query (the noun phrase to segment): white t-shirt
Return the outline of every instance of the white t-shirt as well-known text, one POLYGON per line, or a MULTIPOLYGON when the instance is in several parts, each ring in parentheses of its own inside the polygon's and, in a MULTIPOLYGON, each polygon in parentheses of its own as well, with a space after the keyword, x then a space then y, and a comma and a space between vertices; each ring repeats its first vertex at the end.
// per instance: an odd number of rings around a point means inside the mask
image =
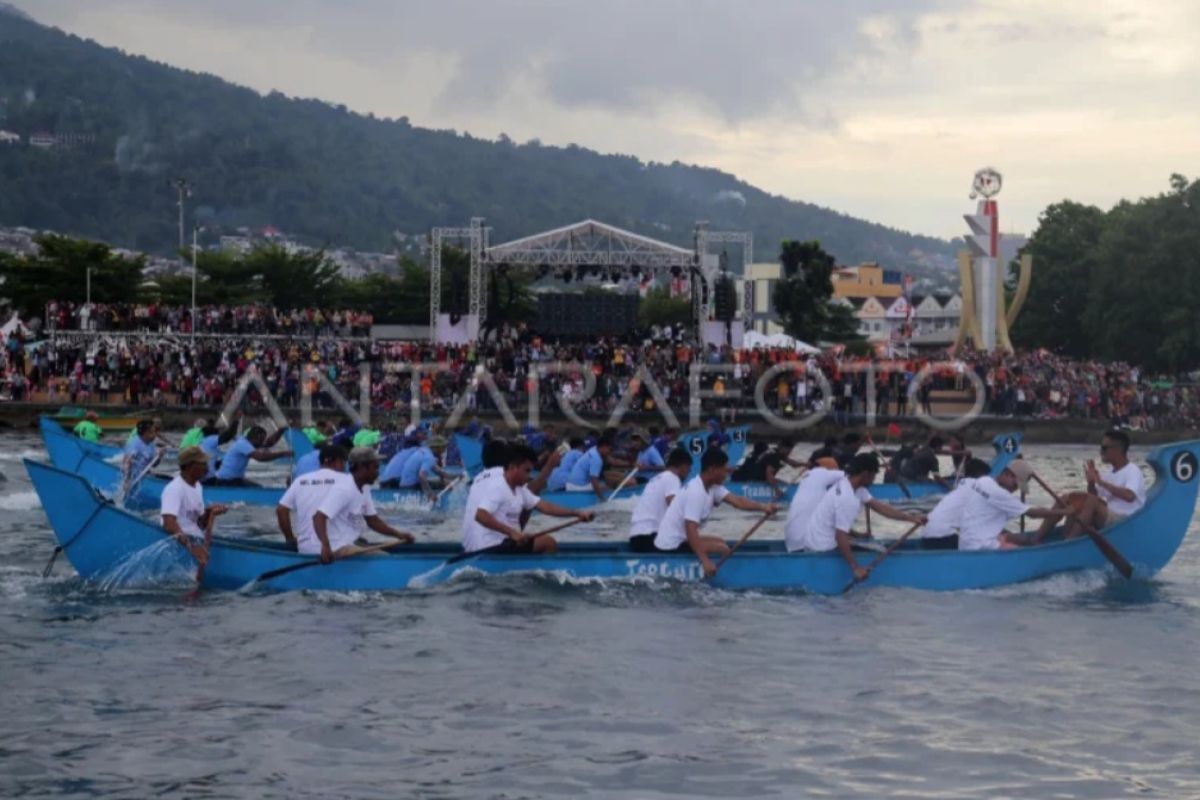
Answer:
POLYGON ((845 473, 840 470, 833 470, 822 467, 815 467, 807 472, 801 479, 788 509, 785 527, 785 539, 787 550, 793 552, 804 548, 804 532, 808 522, 820 501, 828 489, 844 477, 845 473))
POLYGON ((654 543, 659 550, 672 550, 687 542, 686 520, 701 524, 711 515, 713 508, 729 495, 729 491, 721 484, 714 485, 706 490, 701 478, 697 476, 690 480, 684 488, 676 493, 673 500, 662 517, 654 543))
POLYGON ((313 526, 313 519, 321 504, 333 487, 346 474, 327 468, 321 468, 315 471, 304 474, 291 482, 278 504, 292 512, 293 531, 296 536, 298 552, 308 554, 320 554, 320 544, 313 526))
MULTIPOLYGON (((341 474, 318 505, 317 511, 327 516, 327 535, 331 550, 336 551, 341 548, 354 543, 360 534, 363 517, 377 516, 369 487, 365 486, 360 489, 350 475, 341 474)), ((316 542, 318 554, 320 546, 314 531, 313 538, 316 542)), ((307 552, 301 548, 299 552, 307 552)))
POLYGON ((641 535, 655 532, 668 508, 667 498, 677 495, 682 485, 680 478, 673 472, 666 470, 658 474, 647 483, 637 501, 631 519, 631 535, 641 535))
POLYGON ((974 480, 963 509, 959 533, 959 550, 991 550, 1000 548, 999 536, 1008 520, 1023 514, 1030 508, 1014 494, 1007 491, 988 475, 974 480))
POLYGON ((923 538, 940 538, 958 534, 962 525, 963 510, 970 495, 970 488, 974 483, 976 479, 964 478, 951 492, 941 499, 928 516, 928 522, 921 533, 923 538))
POLYGON ((176 517, 181 530, 190 537, 203 539, 204 532, 200 525, 200 519, 204 512, 204 503, 201 483, 191 486, 178 474, 167 485, 162 492, 160 504, 160 515, 171 515, 176 517))
POLYGON ((862 509, 863 504, 873 499, 865 487, 855 489, 846 477, 842 477, 823 495, 809 520, 803 535, 804 549, 810 552, 827 552, 837 549, 836 532, 839 530, 849 532, 862 509))
POLYGON ((1127 516, 1141 509, 1145 503, 1145 492, 1144 477, 1140 468, 1131 461, 1119 470, 1114 470, 1107 474, 1101 476, 1105 481, 1125 489, 1133 491, 1136 495, 1134 501, 1130 502, 1116 498, 1110 491, 1102 487, 1097 486, 1097 495, 1106 502, 1110 511, 1123 516, 1127 516))
POLYGON ((500 544, 506 540, 506 536, 483 525, 475 519, 477 511, 482 510, 489 512, 500 522, 510 527, 519 528, 521 512, 534 508, 541 499, 522 485, 515 489, 502 477, 498 480, 493 478, 478 482, 472 487, 472 493, 478 488, 477 504, 468 517, 464 518, 464 532, 463 547, 465 551, 472 552, 500 544))
POLYGON ((504 467, 490 467, 479 472, 472 480, 469 488, 463 520, 463 531, 467 531, 468 521, 474 520, 480 499, 483 495, 485 485, 488 481, 497 480, 503 480, 504 467))

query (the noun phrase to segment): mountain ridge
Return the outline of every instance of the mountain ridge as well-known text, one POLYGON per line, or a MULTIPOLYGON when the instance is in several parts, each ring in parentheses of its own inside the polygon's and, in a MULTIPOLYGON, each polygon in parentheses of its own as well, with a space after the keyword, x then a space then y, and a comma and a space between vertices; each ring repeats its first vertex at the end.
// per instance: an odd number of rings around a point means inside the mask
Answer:
POLYGON ((604 154, 573 144, 562 147, 498 140, 412 126, 406 118, 387 120, 351 112, 344 105, 255 91, 210 74, 183 70, 37 24, 19 11, 0 15, 0 130, 53 134, 55 145, 40 149, 25 145, 0 147, 0 176, 15 190, 0 193, 0 222, 67 231, 158 253, 172 249, 177 238, 174 194, 167 180, 185 174, 195 185, 194 220, 215 229, 272 225, 314 243, 381 249, 389 246, 393 232, 419 235, 435 225, 464 225, 471 216, 486 217, 496 243, 591 217, 678 244, 689 244, 695 220, 708 220, 713 228, 754 232, 758 261, 773 260, 782 238, 818 239, 845 264, 874 259, 892 268, 937 272, 952 264, 953 242, 901 231, 809 203, 771 194, 718 169, 680 163, 645 162, 628 155, 604 154))

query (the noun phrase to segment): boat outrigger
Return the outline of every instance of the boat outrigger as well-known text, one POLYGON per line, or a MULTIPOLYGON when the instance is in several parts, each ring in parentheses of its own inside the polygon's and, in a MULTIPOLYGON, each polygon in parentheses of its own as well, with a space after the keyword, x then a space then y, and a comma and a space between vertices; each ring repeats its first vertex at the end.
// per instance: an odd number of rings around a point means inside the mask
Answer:
MULTIPOLYGON (((368 554, 321 565, 314 558, 290 551, 284 544, 220 536, 214 537, 202 585, 208 589, 237 589, 256 582, 272 590, 389 591, 439 583, 468 568, 487 574, 550 573, 576 579, 671 578, 688 581, 702 580, 699 562, 690 554, 634 552, 625 542, 566 542, 555 556, 482 554, 459 561, 460 549, 456 543, 429 543, 397 548, 393 554, 368 554), (266 574, 281 570, 278 576, 260 580, 266 574)), ((864 585, 939 590, 981 589, 1028 581, 1059 573, 1109 569, 1108 560, 1087 536, 1066 540, 1052 538, 1039 546, 993 551, 920 550, 919 543, 907 542, 872 571, 864 585)), ((145 550, 165 540, 160 526, 113 506, 81 477, 53 466, 28 461, 24 462, 61 548, 84 580, 101 580, 145 550)), ((1135 578, 1147 579, 1159 572, 1177 552, 1193 516, 1200 479, 1200 440, 1157 447, 1147 458, 1157 477, 1141 510, 1102 532, 1109 543, 1133 565, 1135 578)), ((787 553, 782 541, 750 541, 725 563, 712 584, 731 589, 801 590, 823 594, 841 593, 852 575, 838 553, 787 553)), ((180 547, 179 558, 188 558, 180 547)))

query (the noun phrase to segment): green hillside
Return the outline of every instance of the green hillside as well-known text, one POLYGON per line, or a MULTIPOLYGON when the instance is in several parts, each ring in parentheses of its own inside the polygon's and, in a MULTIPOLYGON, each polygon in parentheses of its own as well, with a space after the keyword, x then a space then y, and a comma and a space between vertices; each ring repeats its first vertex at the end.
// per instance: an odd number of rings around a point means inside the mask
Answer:
POLYGON ((370 250, 389 250, 392 232, 423 233, 436 224, 461 225, 474 215, 486 216, 496 242, 591 217, 676 243, 688 244, 695 220, 710 220, 714 229, 752 230, 760 260, 773 260, 782 238, 817 239, 844 263, 875 259, 893 267, 926 267, 950 263, 951 243, 871 224, 818 206, 772 196, 717 170, 679 164, 646 163, 630 156, 604 155, 576 146, 554 147, 489 140, 351 113, 342 105, 258 93, 212 76, 175 69, 0 12, 0 128, 22 135, 21 144, 0 145, 0 225, 23 225, 100 238, 118 245, 156 252, 170 251, 177 237, 173 191, 166 181, 181 174, 194 183, 196 218, 210 227, 273 226, 315 244, 343 244, 370 250), (37 148, 26 144, 38 132, 59 136, 55 147, 37 148))

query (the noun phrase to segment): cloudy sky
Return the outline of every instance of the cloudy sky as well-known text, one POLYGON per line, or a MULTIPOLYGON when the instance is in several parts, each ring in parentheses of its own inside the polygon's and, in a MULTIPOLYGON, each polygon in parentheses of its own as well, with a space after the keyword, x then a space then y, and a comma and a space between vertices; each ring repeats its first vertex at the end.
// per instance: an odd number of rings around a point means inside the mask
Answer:
POLYGON ((1043 206, 1066 197, 1102 205, 1164 190, 1171 172, 1200 175, 1200 3, 1195 0, 753 0, 589 0, 205 0, 10 0, 42 22, 177 66, 209 72, 256 89, 324 99, 383 116, 407 116, 416 125, 582 146, 660 161, 676 160, 718 167, 773 193, 818 203, 897 227, 946 237, 959 234, 974 169, 992 164, 1005 175, 1001 212, 1003 230, 1030 232, 1043 206))

